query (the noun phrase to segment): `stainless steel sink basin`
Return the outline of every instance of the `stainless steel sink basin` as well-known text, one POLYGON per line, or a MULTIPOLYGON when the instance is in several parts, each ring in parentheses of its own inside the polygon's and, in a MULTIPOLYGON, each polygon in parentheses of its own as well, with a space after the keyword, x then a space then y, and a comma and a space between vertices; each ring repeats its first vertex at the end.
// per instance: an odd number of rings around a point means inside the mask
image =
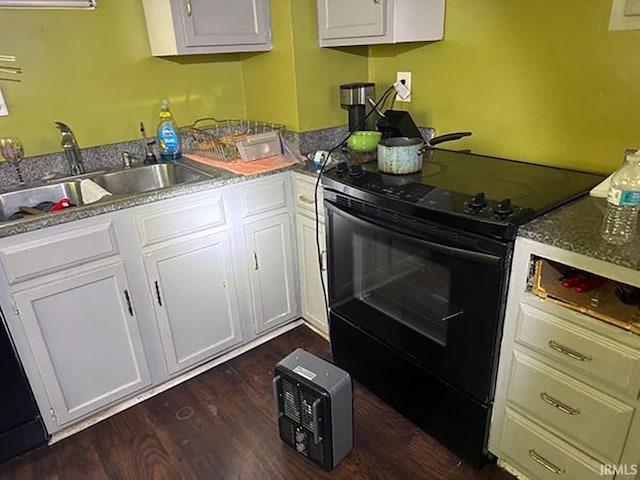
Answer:
POLYGON ((6 220, 13 214, 19 211, 20 207, 35 207, 44 202, 51 202, 56 203, 63 198, 68 198, 72 204, 79 205, 83 204, 79 181, 67 181, 59 183, 28 188, 24 188, 0 194, 0 219, 6 220))
POLYGON ((99 175, 91 177, 93 181, 114 195, 120 195, 140 193, 186 183, 190 183, 211 178, 213 178, 209 175, 181 164, 171 163, 142 166, 99 175))
POLYGON ((56 203, 64 198, 68 198, 74 206, 84 205, 80 184, 81 180, 87 178, 92 180, 103 188, 111 193, 114 197, 141 193, 187 183, 213 178, 214 176, 182 164, 172 163, 164 163, 137 167, 106 173, 102 172, 67 178, 54 183, 17 189, 0 194, 0 221, 15 220, 21 217, 15 214, 23 207, 30 207, 29 214, 23 215, 31 218, 39 213, 32 209, 42 209, 47 206, 44 202, 56 203))

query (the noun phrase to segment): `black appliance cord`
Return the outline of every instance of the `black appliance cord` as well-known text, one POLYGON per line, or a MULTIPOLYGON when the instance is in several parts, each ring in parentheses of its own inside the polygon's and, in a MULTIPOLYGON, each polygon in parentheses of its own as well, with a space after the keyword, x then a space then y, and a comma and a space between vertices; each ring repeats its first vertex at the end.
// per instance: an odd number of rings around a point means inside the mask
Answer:
MULTIPOLYGON (((363 127, 365 122, 369 116, 373 114, 380 105, 384 103, 388 96, 394 89, 394 85, 392 85, 385 90, 380 99, 371 110, 360 122, 352 132, 351 130, 345 138, 329 150, 327 155, 320 167, 314 187, 314 202, 315 224, 315 238, 321 284, 327 320, 329 320, 329 308, 327 290, 322 273, 322 258, 321 247, 319 237, 319 224, 318 201, 318 190, 322 175, 332 153, 345 143, 354 132, 363 127)), ((325 254, 325 260, 328 263, 328 256, 325 254)))

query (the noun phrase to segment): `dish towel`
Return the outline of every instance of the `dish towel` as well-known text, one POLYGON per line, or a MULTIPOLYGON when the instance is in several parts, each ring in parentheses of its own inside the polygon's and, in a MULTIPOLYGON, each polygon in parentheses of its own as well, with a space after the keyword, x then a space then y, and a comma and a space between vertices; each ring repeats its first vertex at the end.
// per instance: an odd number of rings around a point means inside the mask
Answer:
POLYGON ((254 161, 249 161, 235 160, 226 162, 212 159, 192 154, 184 154, 184 156, 192 160, 211 166, 219 168, 238 174, 247 176, 262 173, 287 167, 299 162, 297 160, 283 155, 278 155, 254 161))
POLYGON ((613 174, 608 177, 602 182, 594 187, 590 192, 590 196, 598 198, 607 198, 610 185, 613 174))
POLYGON ((83 179, 80 183, 81 192, 84 204, 88 204, 93 203, 107 196, 111 196, 112 194, 97 184, 93 181, 89 179, 83 179))

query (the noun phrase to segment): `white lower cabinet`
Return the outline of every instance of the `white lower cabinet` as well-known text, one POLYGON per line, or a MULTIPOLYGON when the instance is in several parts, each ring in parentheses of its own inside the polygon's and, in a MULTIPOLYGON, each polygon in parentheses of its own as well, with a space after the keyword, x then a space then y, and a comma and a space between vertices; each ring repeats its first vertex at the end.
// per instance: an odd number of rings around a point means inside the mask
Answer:
POLYGON ((305 320, 320 331, 328 335, 328 328, 327 313, 321 279, 327 287, 327 270, 326 243, 324 225, 323 192, 322 186, 318 185, 317 196, 315 189, 317 179, 306 175, 294 174, 296 217, 296 230, 300 284, 301 313, 305 320), (316 231, 316 196, 318 201, 318 231, 316 231), (316 233, 320 248, 319 251, 316 241, 316 233))
POLYGON ((139 206, 0 239, 0 305, 49 433, 55 433, 153 387, 157 387, 190 369, 206 363, 272 329, 299 318, 297 264, 290 172, 285 172, 247 182, 139 206))
POLYGON ((301 308, 303 318, 324 333, 328 335, 328 326, 324 295, 321 281, 322 277, 326 289, 327 281, 325 236, 323 223, 318 221, 318 229, 317 233, 315 220, 301 214, 296 214, 296 229, 298 252, 298 261, 300 276, 300 286, 301 308), (316 233, 320 244, 320 252, 316 241, 316 233))
POLYGON ((297 312, 295 272, 295 250, 292 239, 291 218, 288 213, 282 213, 247 222, 244 227, 244 231, 246 246, 246 255, 249 273, 250 293, 256 332, 260 333, 272 328, 296 316, 297 312))
POLYGON ((533 479, 545 479, 564 478, 574 480, 612 479, 614 475, 603 475, 601 471, 601 464, 563 440, 541 429, 534 423, 508 408, 505 413, 504 427, 502 433, 502 452, 514 465, 520 473, 526 473, 527 477, 533 479))
POLYGON ((515 246, 504 325, 494 406, 488 449, 499 458, 499 462, 523 479, 538 480, 561 478, 572 480, 604 478, 620 480, 635 479, 640 469, 640 421, 638 417, 640 381, 640 338, 622 329, 538 297, 530 291, 532 263, 541 258, 640 287, 637 272, 518 237, 515 246))
POLYGON ((134 300, 131 296, 124 266, 122 262, 85 271, 66 271, 63 276, 44 284, 28 288, 12 295, 16 313, 19 317, 49 400, 52 407, 41 412, 50 431, 150 385, 151 381, 136 318, 134 300))
POLYGON ((240 343, 242 338, 231 255, 231 244, 228 232, 212 233, 145 253, 144 260, 149 286, 151 290, 168 372, 173 374, 207 359, 240 343))

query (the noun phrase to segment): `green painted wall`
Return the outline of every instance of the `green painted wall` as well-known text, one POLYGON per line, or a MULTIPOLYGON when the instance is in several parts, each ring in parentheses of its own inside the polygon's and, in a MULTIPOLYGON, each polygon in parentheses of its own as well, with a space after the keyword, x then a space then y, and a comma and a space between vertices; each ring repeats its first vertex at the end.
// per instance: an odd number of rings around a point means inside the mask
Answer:
POLYGON ((283 123, 293 131, 305 131, 345 124, 347 115, 339 106, 339 84, 368 80, 368 47, 353 47, 345 49, 322 49, 318 46, 317 35, 316 0, 271 0, 273 40, 273 50, 267 54, 243 55, 242 67, 248 118, 255 120, 283 123))
POLYGON ((244 54, 242 64, 244 94, 246 99, 246 106, 247 119, 279 123, 286 125, 290 130, 298 130, 299 124, 299 115, 297 107, 293 44, 291 24, 291 0, 272 0, 271 5, 271 18, 273 41, 273 50, 267 53, 253 54, 244 54))
POLYGON ((347 111, 339 106, 339 84, 368 81, 368 47, 351 47, 342 49, 318 47, 317 18, 316 0, 292 0, 292 9, 296 80, 298 87, 298 108, 300 120, 299 131, 305 131, 341 125, 347 123, 347 111))
POLYGON ((600 172, 612 171, 621 163, 624 148, 640 148, 640 31, 607 32, 611 0, 538 0, 448 0, 447 5, 444 41, 431 43, 372 47, 370 53, 370 77, 380 91, 395 79, 395 71, 411 71, 413 75, 413 102, 406 105, 419 124, 433 126, 441 133, 469 129, 474 137, 454 144, 479 152, 539 163, 572 167, 600 172))
POLYGON ((21 83, 0 81, 12 114, 0 119, 0 136, 17 135, 25 141, 27 156, 59 150, 59 138, 52 121, 63 120, 72 126, 82 147, 138 138, 138 122, 142 119, 153 133, 160 100, 168 97, 180 125, 209 114, 221 118, 246 118, 283 123, 293 130, 307 131, 346 123, 346 111, 339 107, 338 86, 342 83, 367 80, 376 82, 379 95, 394 80, 396 70, 413 71, 413 103, 396 105, 410 110, 418 124, 434 126, 439 133, 470 129, 475 136, 454 145, 478 152, 602 172, 616 169, 625 148, 640 147, 640 61, 640 32, 607 32, 610 0, 527 1, 523 0, 448 0, 444 41, 386 46, 320 49, 317 45, 316 0, 271 0, 274 51, 266 53, 166 58, 154 58, 150 55, 141 1, 129 1, 102 1, 96 11, 0 10, 0 54, 15 54, 24 72, 21 83))
POLYGON ((53 124, 54 119, 70 123, 82 147, 103 144, 138 138, 139 121, 144 121, 150 133, 154 132, 157 124, 157 112, 162 98, 168 98, 178 122, 184 125, 205 114, 223 118, 237 118, 246 116, 240 59, 238 55, 209 55, 175 60, 151 57, 141 0, 104 0, 95 11, 43 10, 0 10, 0 54, 12 54, 18 57, 17 65, 23 67, 22 83, 0 81, 12 115, 0 118, 0 136, 16 135, 24 141, 27 156, 59 151, 59 135, 53 124))

